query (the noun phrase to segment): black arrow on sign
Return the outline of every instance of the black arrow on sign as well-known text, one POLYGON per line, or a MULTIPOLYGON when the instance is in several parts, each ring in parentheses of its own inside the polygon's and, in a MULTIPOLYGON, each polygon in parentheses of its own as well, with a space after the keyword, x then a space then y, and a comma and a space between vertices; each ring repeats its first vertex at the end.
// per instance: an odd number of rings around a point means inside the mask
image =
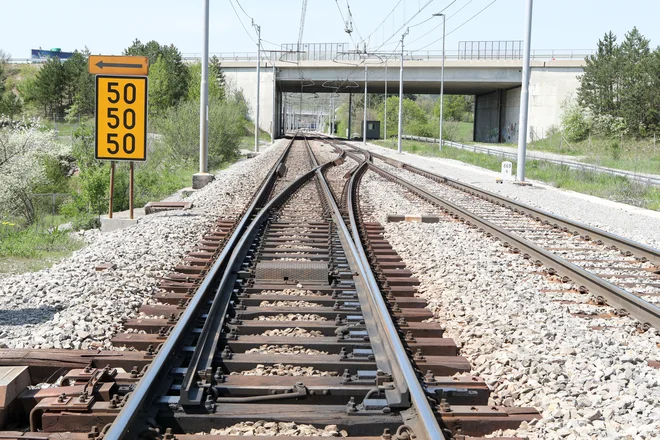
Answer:
POLYGON ((141 68, 144 66, 141 64, 119 63, 107 63, 102 60, 97 63, 96 62, 96 66, 102 69, 105 67, 126 68, 141 68))

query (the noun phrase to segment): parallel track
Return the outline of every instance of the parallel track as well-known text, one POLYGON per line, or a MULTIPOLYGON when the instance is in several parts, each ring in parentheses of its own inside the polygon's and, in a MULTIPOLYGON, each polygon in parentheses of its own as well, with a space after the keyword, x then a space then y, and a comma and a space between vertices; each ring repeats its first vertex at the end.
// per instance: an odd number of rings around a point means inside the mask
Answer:
MULTIPOLYGON (((38 375, 61 374, 60 365, 86 366, 64 373, 66 388, 31 390, 19 400, 30 409, 30 433, 0 431, 0 439, 20 438, 69 440, 96 439, 199 439, 201 433, 225 440, 226 430, 259 427, 259 439, 274 438, 275 432, 262 430, 290 422, 315 426, 305 439, 318 439, 325 425, 336 425, 357 440, 399 439, 438 440, 460 434, 485 435, 497 429, 515 428, 522 421, 539 417, 535 409, 488 406, 489 390, 484 382, 468 374, 470 366, 451 339, 443 338, 439 324, 426 321, 432 317, 423 299, 415 297, 417 281, 382 235, 382 225, 364 222, 358 208, 360 180, 372 165, 368 154, 342 167, 346 153, 337 154, 330 148, 312 147, 306 139, 292 139, 239 220, 221 220, 175 272, 163 280, 157 304, 142 306, 141 317, 124 323, 130 333, 117 335, 112 342, 135 350, 101 353, 67 353, 71 360, 34 363, 38 375)), ((34 353, 20 352, 14 356, 28 365, 34 353)))
POLYGON ((660 294, 660 251, 613 234, 557 216, 547 212, 478 188, 340 141, 329 141, 348 152, 356 159, 365 154, 369 161, 369 169, 387 179, 400 185, 425 200, 436 205, 455 218, 501 240, 515 252, 521 252, 526 259, 531 259, 539 266, 544 265, 550 275, 557 275, 575 283, 580 293, 591 294, 598 303, 615 307, 620 315, 630 315, 640 321, 640 330, 644 331, 651 327, 660 328, 660 308, 642 298, 646 295, 653 297, 660 294), (606 272, 615 269, 613 273, 606 272))

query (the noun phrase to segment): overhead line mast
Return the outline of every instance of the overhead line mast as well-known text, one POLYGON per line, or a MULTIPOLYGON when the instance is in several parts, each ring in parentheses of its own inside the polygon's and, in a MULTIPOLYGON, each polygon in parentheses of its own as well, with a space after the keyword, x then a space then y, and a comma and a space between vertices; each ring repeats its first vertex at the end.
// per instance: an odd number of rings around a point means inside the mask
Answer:
POLYGON ((298 40, 298 51, 300 48, 300 43, 301 45, 304 29, 304 25, 305 21, 307 4, 307 0, 303 0, 302 3, 302 7, 300 20, 300 24, 298 40))

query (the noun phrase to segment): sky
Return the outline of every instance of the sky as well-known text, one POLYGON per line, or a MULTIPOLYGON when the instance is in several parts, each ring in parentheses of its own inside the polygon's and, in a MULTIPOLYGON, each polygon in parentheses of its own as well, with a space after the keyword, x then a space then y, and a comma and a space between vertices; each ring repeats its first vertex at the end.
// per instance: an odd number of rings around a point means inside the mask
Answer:
MULTIPOLYGON (((33 47, 47 49, 58 47, 67 52, 88 47, 93 54, 119 54, 137 38, 144 42, 154 39, 162 44, 175 44, 184 55, 200 54, 202 45, 203 0, 186 1, 160 0, 0 0, 3 19, 0 28, 0 49, 14 58, 28 58, 33 47)), ((441 18, 431 15, 444 10, 448 18, 446 24, 446 50, 456 52, 460 40, 522 40, 524 32, 525 0, 348 0, 353 20, 353 34, 345 33, 341 14, 348 18, 347 0, 308 0, 307 10, 302 41, 320 43, 345 42, 352 45, 365 39, 369 49, 392 50, 397 46, 404 25, 411 26, 410 33, 405 39, 406 49, 442 50, 442 41, 437 41, 442 35, 441 18)), ((628 0, 624 2, 609 0, 535 0, 533 15, 532 49, 593 49, 604 33, 611 30, 621 39, 634 25, 650 40, 653 48, 660 43, 660 28, 657 24, 658 0, 628 0)), ((302 0, 210 0, 210 53, 256 52, 255 33, 251 25, 251 18, 260 25, 264 49, 277 49, 280 43, 294 43, 298 41, 302 0)))

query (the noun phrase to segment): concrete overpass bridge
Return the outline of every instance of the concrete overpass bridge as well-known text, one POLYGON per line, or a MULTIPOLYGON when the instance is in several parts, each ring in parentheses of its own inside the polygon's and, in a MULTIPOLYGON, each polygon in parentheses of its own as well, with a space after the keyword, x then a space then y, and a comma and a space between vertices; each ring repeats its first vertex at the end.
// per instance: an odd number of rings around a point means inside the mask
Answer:
MULTIPOLYGON (((522 71, 522 60, 457 60, 447 59, 445 63, 445 94, 476 95, 474 140, 482 142, 516 142, 518 134, 519 111, 522 71)), ((299 93, 364 93, 364 62, 354 61, 311 60, 294 63, 276 60, 262 62, 261 70, 260 127, 267 131, 275 130, 276 135, 281 134, 287 123, 283 120, 288 111, 283 104, 282 94, 290 92, 299 93)), ((544 137, 550 127, 558 125, 562 102, 576 92, 579 83, 577 78, 583 71, 584 59, 566 59, 533 60, 531 64, 529 132, 529 137, 544 137)), ((437 59, 431 60, 415 60, 405 59, 404 64, 404 93, 425 94, 440 94, 441 61, 437 59)), ((388 95, 399 95, 399 59, 389 59, 386 64, 377 59, 367 59, 368 93, 384 93, 386 80, 388 95)), ((235 86, 241 89, 254 112, 256 97, 256 80, 255 61, 224 59, 221 64, 223 72, 235 86)))

